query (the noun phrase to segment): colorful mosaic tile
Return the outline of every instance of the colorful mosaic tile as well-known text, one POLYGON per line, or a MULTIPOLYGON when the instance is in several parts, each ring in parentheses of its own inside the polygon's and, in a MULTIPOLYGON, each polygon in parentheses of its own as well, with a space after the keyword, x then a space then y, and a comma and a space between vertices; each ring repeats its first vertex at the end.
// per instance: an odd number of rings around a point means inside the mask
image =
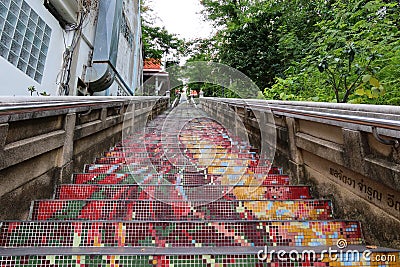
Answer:
POLYGON ((311 259, 309 255, 301 259, 281 261, 275 252, 264 261, 257 258, 257 250, 265 246, 292 249, 336 246, 337 241, 343 239, 350 245, 362 246, 364 242, 360 224, 354 221, 337 221, 333 219, 331 202, 327 200, 312 200, 308 186, 290 186, 290 177, 284 174, 281 168, 275 167, 247 143, 232 135, 219 123, 209 118, 198 109, 180 105, 175 111, 173 127, 164 127, 165 114, 147 123, 144 132, 133 133, 92 163, 85 166, 84 173, 72 175, 73 184, 57 186, 54 200, 39 200, 32 203, 30 218, 35 221, 0 222, 0 266, 50 267, 59 266, 90 267, 99 266, 122 267, 157 266, 161 267, 196 266, 218 267, 225 266, 266 266, 271 267, 354 266, 399 267, 400 252, 374 252, 369 260, 365 260, 358 254, 352 258, 341 258, 337 261, 324 256, 311 259), (379 262, 372 260, 379 256, 389 257, 395 255, 397 261, 379 262), (115 250, 122 255, 107 252, 103 249, 115 250), (173 253, 156 252, 169 250, 173 253), (214 251, 204 253, 204 249, 214 251), (12 254, 16 251, 23 254, 12 254))
MULTIPOLYGON (((158 158, 167 154, 159 152, 152 152, 148 151, 144 152, 135 152, 134 149, 130 149, 130 151, 127 147, 124 151, 110 151, 104 152, 103 157, 120 158, 133 157, 146 158, 150 157, 153 158, 158 158)), ((194 159, 202 157, 207 157, 211 158, 211 156, 216 157, 223 157, 227 158, 231 157, 233 158, 238 157, 236 158, 256 159, 257 154, 246 152, 248 153, 228 153, 225 151, 218 153, 209 153, 205 152, 200 153, 188 152, 186 150, 185 155, 189 158, 194 158, 194 159)), ((173 155, 171 152, 171 156, 177 156, 173 155)))
POLYGON ((134 159, 135 162, 124 164, 121 163, 117 164, 87 164, 84 168, 84 172, 89 173, 130 173, 137 174, 135 173, 144 174, 156 171, 156 173, 168 173, 172 174, 186 172, 194 172, 218 175, 228 175, 251 174, 281 174, 279 169, 271 169, 268 167, 248 167, 247 165, 221 164, 221 166, 215 165, 211 166, 191 165, 193 164, 181 165, 174 165, 167 161, 153 161, 149 159, 134 159))
POLYGON ((48 200, 33 201, 31 215, 31 220, 71 220, 75 219, 84 220, 323 220, 332 219, 332 209, 331 202, 326 200, 295 200, 285 201, 281 200, 245 201, 231 201, 223 200, 211 202, 205 204, 201 202, 193 203, 189 203, 185 201, 163 202, 148 200, 48 200))
POLYGON ((136 156, 126 157, 104 157, 95 159, 95 164, 123 164, 146 163, 150 163, 156 165, 160 165, 165 163, 169 163, 173 165, 198 164, 197 165, 203 168, 210 165, 217 166, 248 166, 257 164, 257 160, 250 159, 244 158, 237 158, 220 154, 221 156, 208 155, 200 154, 201 156, 194 158, 190 158, 182 156, 177 157, 173 156, 164 155, 158 158, 154 157, 151 158, 147 157, 140 157, 136 156))
POLYGON ((361 234, 359 222, 325 221, 310 221, 297 222, 293 221, 255 222, 217 222, 213 221, 205 222, 120 222, 60 222, 44 221, 42 222, 4 222, 0 228, 0 246, 7 247, 109 247, 229 247, 295 246, 299 247, 306 246, 336 246, 338 239, 346 239, 349 245, 361 245, 363 241, 361 234))
MULTIPOLYGON (((301 260, 281 262, 275 255, 269 262, 260 262, 256 255, 237 254, 233 255, 226 254, 220 255, 194 255, 188 251, 188 255, 111 255, 107 254, 103 255, 46 255, 38 256, 34 255, 20 256, 0 256, 0 263, 2 267, 13 267, 17 266, 24 267, 47 266, 70 267, 70 266, 79 267, 99 266, 126 267, 154 267, 158 266, 167 267, 190 266, 209 267, 225 266, 238 267, 247 267, 251 266, 258 267, 338 267, 346 266, 367 267, 399 267, 398 262, 376 262, 350 259, 341 261, 335 260, 330 260, 327 258, 314 260, 312 261, 308 258, 301 260)), ((375 258, 378 256, 391 256, 391 253, 373 253, 370 258, 375 258)), ((396 253, 395 256, 400 259, 400 253, 396 253)), ((357 256, 362 259, 362 254, 357 256)))
POLYGON ((221 198, 228 200, 271 200, 275 199, 284 200, 311 199, 310 191, 308 186, 261 186, 257 187, 241 186, 232 187, 219 185, 205 185, 200 188, 196 186, 162 185, 86 185, 71 184, 58 186, 55 193, 55 199, 110 199, 120 199, 124 200, 135 199, 148 199, 152 197, 156 199, 164 199, 168 196, 176 200, 183 200, 184 196, 193 197, 190 199, 206 200, 213 196, 221 196, 221 198))
MULTIPOLYGON (((213 184, 230 185, 234 186, 235 185, 258 186, 263 185, 289 185, 290 181, 290 177, 286 175, 273 174, 262 176, 258 176, 250 174, 238 175, 233 174, 219 175, 212 175, 201 173, 166 174, 146 173, 141 173, 137 172, 136 174, 118 173, 96 173, 86 173, 74 174, 72 177, 72 182, 76 184, 166 184, 199 185, 213 184)), ((97 171, 106 171, 100 169, 97 171)))

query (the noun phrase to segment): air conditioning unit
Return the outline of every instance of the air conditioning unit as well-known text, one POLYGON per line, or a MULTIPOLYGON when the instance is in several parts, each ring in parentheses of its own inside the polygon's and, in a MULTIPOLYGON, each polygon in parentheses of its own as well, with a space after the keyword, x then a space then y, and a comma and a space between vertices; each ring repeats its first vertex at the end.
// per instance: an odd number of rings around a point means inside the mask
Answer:
POLYGON ((46 0, 45 3, 47 4, 46 6, 53 15, 63 24, 77 24, 78 22, 78 17, 79 7, 78 0, 46 0))

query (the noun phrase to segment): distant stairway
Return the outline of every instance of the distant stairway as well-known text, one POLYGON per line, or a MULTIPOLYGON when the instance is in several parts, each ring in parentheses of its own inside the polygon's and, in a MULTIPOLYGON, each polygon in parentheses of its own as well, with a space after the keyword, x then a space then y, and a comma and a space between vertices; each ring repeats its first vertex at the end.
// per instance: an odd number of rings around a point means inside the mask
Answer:
POLYGON ((289 178, 281 169, 260 161, 257 151, 248 144, 231 135, 217 122, 208 118, 199 110, 185 103, 175 108, 173 116, 162 115, 147 124, 144 133, 130 136, 95 160, 94 164, 86 165, 83 173, 73 174, 72 184, 64 184, 57 187, 52 200, 39 200, 32 202, 29 221, 6 221, 0 223, 0 266, 81 266, 139 267, 144 266, 206 266, 210 267, 227 266, 304 266, 400 266, 400 252, 390 249, 365 247, 360 222, 337 220, 333 217, 331 201, 313 199, 308 186, 289 185, 289 178), (368 259, 364 256, 365 249, 372 249, 368 259), (398 262, 391 262, 393 255, 398 262), (337 251, 329 254, 330 249, 337 251))

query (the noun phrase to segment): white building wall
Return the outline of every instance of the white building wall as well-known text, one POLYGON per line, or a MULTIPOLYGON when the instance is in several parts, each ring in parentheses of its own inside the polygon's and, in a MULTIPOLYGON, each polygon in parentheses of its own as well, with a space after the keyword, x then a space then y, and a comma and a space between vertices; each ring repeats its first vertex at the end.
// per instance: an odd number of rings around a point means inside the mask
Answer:
MULTIPOLYGON (((124 15, 122 18, 121 25, 126 24, 127 29, 124 29, 128 32, 125 37, 123 26, 122 26, 119 39, 117 63, 116 68, 126 84, 133 92, 136 86, 135 78, 136 78, 135 61, 136 60, 135 55, 137 45, 136 39, 138 27, 137 27, 140 22, 139 12, 138 1, 134 0, 124 0, 123 5, 123 11, 124 15)), ((117 85, 110 88, 110 94, 114 95, 118 94, 118 87, 121 88, 121 84, 117 85)))
POLYGON ((133 69, 132 71, 133 57, 133 52, 131 48, 126 40, 123 36, 120 36, 120 38, 118 46, 118 50, 117 65, 116 67, 122 77, 127 85, 131 86, 132 81, 133 69))
MULTIPOLYGON (((43 1, 33 0, 24 0, 45 22, 51 29, 50 41, 44 68, 42 81, 39 83, 20 70, 4 58, 0 56, 0 95, 17 96, 27 96, 31 94, 28 91, 28 87, 35 86, 36 90, 40 92, 46 92, 52 95, 56 95, 57 90, 56 79, 61 67, 62 59, 62 55, 64 50, 63 35, 63 31, 58 22, 48 11, 43 5, 43 1)), ((2 0, 0 4, 8 3, 11 0, 2 0)))
POLYGON ((88 59, 89 61, 90 54, 93 50, 95 34, 96 33, 97 13, 93 12, 89 16, 86 23, 84 25, 82 31, 82 36, 78 44, 76 49, 77 57, 74 63, 75 67, 71 75, 71 79, 69 83, 70 85, 70 95, 78 95, 78 87, 77 89, 78 80, 80 77, 83 81, 85 77, 86 68, 89 64, 88 59))
POLYGON ((137 19, 135 23, 133 23, 134 27, 134 31, 135 39, 134 41, 135 45, 134 57, 133 76, 133 81, 132 88, 136 91, 143 83, 143 64, 142 43, 141 21, 141 12, 139 2, 135 2, 136 11, 137 13, 135 14, 137 19))
MULTIPOLYGON (((66 78, 64 53, 71 44, 74 35, 74 31, 64 31, 57 20, 45 7, 42 0, 1 0, 0 4, 5 3, 9 9, 9 3, 14 2, 20 5, 24 2, 29 5, 50 28, 51 32, 45 64, 41 81, 36 81, 11 63, 6 59, 0 56, 0 95, 23 96, 31 95, 27 87, 34 86, 37 92, 45 92, 53 96, 60 95, 64 95, 65 91, 61 90, 60 83, 65 82, 69 85, 69 95, 77 95, 78 91, 77 84, 80 77, 84 82, 87 74, 86 68, 90 63, 91 53, 95 44, 95 39, 97 20, 97 10, 90 13, 83 25, 82 35, 73 52, 70 73, 70 78, 68 82, 66 78)), ((141 79, 141 67, 142 67, 140 38, 141 34, 138 0, 124 0, 124 12, 133 40, 128 41, 123 34, 120 34, 118 49, 118 54, 116 68, 123 81, 116 77, 116 81, 107 90, 94 94, 97 95, 119 95, 127 93, 125 89, 124 83, 131 89, 135 89, 141 79)), ((0 16, 0 38, 3 28, 3 24, 0 16)))

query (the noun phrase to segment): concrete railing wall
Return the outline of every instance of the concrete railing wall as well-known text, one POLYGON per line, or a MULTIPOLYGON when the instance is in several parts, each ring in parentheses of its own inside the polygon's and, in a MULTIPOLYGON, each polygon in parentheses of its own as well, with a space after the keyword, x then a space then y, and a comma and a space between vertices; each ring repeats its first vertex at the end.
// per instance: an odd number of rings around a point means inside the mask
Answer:
POLYGON ((84 164, 92 163, 95 158, 122 139, 122 131, 130 131, 165 110, 169 107, 169 98, 141 97, 119 98, 121 97, 107 98, 96 97, 86 98, 75 97, 63 98, 0 98, 0 219, 25 219, 28 213, 31 200, 51 197, 54 190, 54 186, 60 183, 69 183, 72 172, 82 172, 84 164))
POLYGON ((400 148, 394 145, 394 141, 400 138, 400 107, 320 103, 269 101, 248 100, 242 101, 228 99, 200 98, 201 106, 206 112, 219 121, 224 123, 231 129, 239 118, 244 124, 253 145, 260 146, 261 136, 272 129, 276 129, 276 149, 274 165, 283 166, 285 171, 290 174, 294 183, 302 183, 314 185, 314 196, 333 199, 335 215, 338 219, 357 219, 363 223, 364 234, 368 242, 372 244, 399 248, 400 244, 400 148), (372 126, 377 126, 377 132, 384 140, 392 140, 393 145, 385 145, 373 136, 372 126))

